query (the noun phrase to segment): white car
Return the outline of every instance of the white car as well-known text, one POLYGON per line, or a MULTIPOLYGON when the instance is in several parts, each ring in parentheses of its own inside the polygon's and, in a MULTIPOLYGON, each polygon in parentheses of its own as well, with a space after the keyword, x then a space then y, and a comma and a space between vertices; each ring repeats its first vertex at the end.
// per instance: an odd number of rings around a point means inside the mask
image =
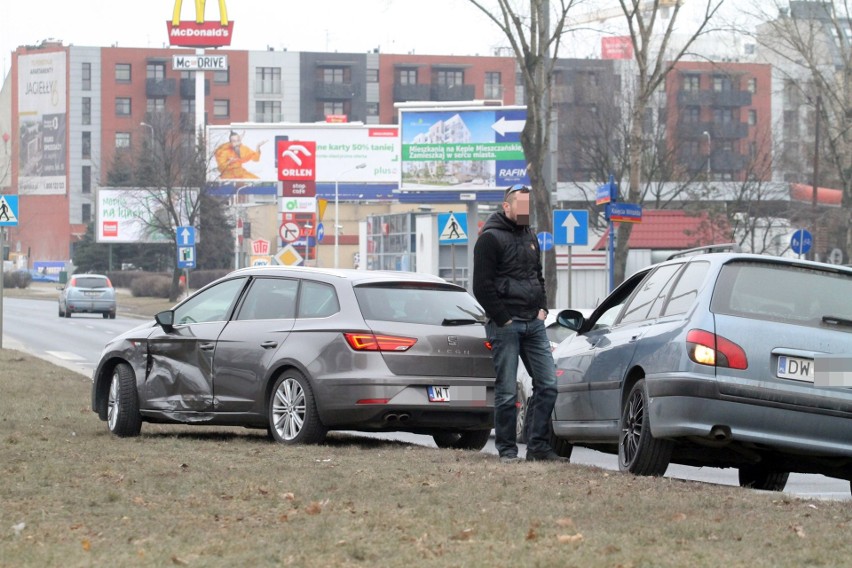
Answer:
MULTIPOLYGON (((518 443, 526 443, 525 424, 529 401, 533 393, 532 380, 523 362, 519 360, 517 379, 517 405, 516 438, 518 443)), ((561 310, 553 308, 549 310, 545 321, 546 333, 551 343, 552 351, 561 342, 574 334, 575 332, 558 324, 555 319, 561 310)), ((578 309, 587 317, 592 313, 592 309, 578 309)))

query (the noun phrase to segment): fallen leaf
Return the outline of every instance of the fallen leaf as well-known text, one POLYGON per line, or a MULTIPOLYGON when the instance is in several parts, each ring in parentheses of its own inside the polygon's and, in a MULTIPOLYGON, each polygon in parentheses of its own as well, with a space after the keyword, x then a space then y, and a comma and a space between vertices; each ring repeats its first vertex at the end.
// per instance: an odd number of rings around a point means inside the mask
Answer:
POLYGON ((262 495, 266 495, 270 492, 267 489, 263 488, 258 488, 258 492, 262 495))
POLYGON ((686 520, 687 516, 683 513, 677 513, 672 516, 672 520, 675 521, 682 521, 686 520))
POLYGON ((21 523, 16 524, 11 527, 14 532, 16 537, 20 535, 22 531, 26 528, 26 524, 25 522, 21 522, 21 523))
POLYGON ((802 526, 800 525, 794 525, 790 527, 799 538, 805 538, 806 536, 805 532, 802 526))
POLYGON ((572 535, 559 535, 557 538, 558 542, 562 544, 575 543, 581 543, 584 539, 583 535, 579 533, 572 535))
POLYGON ((561 527, 573 527, 574 523, 573 519, 569 518, 561 518, 556 521, 557 525, 561 527))
POLYGON ((81 542, 82 547, 84 551, 89 552, 91 548, 91 544, 89 540, 90 539, 83 539, 81 542))
POLYGON ((137 505, 143 506, 146 504, 144 499, 140 496, 139 496, 132 498, 132 502, 137 505))
POLYGON ((310 515, 314 515, 318 514, 322 512, 322 507, 319 502, 313 501, 305 508, 305 512, 310 515))
POLYGON ((451 537, 451 540, 464 541, 470 540, 474 533, 474 529, 468 528, 463 530, 459 533, 451 537))
POLYGON ((528 532, 525 539, 529 541, 536 540, 538 537, 537 533, 535 529, 531 527, 528 532))
POLYGON ((293 501, 295 498, 294 494, 292 492, 288 492, 281 495, 285 500, 289 501, 293 501))
POLYGON ((187 561, 180 558, 175 555, 174 554, 171 558, 172 563, 176 565, 185 566, 189 565, 187 561))

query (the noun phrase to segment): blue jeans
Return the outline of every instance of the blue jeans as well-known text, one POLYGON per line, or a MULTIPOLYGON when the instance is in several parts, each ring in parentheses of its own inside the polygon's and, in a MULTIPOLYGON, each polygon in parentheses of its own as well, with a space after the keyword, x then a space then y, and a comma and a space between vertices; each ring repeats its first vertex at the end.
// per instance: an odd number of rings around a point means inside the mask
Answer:
POLYGON ((555 366, 550 343, 542 320, 537 319, 530 321, 515 321, 502 328, 492 321, 487 322, 486 332, 492 345, 492 355, 496 373, 495 398, 495 426, 496 448, 501 456, 517 455, 516 427, 517 413, 517 372, 520 357, 532 378, 533 392, 529 406, 526 425, 528 453, 541 454, 551 451, 550 440, 550 421, 556 398, 556 385, 555 366))

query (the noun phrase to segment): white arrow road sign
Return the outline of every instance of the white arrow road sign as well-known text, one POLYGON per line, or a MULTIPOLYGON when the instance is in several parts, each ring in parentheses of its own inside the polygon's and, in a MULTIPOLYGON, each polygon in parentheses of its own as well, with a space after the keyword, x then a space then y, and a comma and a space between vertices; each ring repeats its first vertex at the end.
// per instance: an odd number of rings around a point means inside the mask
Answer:
POLYGON ((506 120, 505 117, 501 117, 496 123, 492 124, 492 129, 502 136, 505 136, 509 132, 521 132, 523 129, 525 124, 525 120, 506 120))

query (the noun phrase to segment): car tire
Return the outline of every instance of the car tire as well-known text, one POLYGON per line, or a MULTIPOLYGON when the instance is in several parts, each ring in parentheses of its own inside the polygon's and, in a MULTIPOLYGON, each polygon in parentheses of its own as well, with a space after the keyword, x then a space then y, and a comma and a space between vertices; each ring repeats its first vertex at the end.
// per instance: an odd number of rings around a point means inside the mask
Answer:
POLYGON ((116 318, 116 314, 115 312, 111 312, 109 315, 109 319, 114 319, 116 318))
POLYGON ((64 313, 61 307, 62 306, 59 306, 58 311, 58 316, 60 317, 64 317, 64 313))
POLYGON ((102 315, 103 319, 107 319, 109 318, 109 314, 107 313, 103 313, 102 315))
POLYGON ((139 403, 135 375, 131 367, 125 363, 120 363, 115 366, 110 383, 107 407, 107 422, 109 430, 118 437, 134 437, 140 434, 142 421, 139 409, 139 403))
POLYGON ((479 451, 483 449, 489 440, 491 429, 479 430, 459 432, 440 432, 433 434, 433 440, 438 447, 444 449, 454 449, 479 451))
POLYGON ((64 317, 67 318, 71 318, 71 311, 66 307, 66 308, 64 312, 64 317))
POLYGON ((783 472, 768 469, 759 465, 741 466, 738 473, 739 485, 742 487, 768 491, 783 491, 789 478, 789 472, 783 472))
POLYGON ((316 407, 315 399, 309 383, 303 374, 294 369, 289 369, 282 373, 275 381, 268 404, 268 412, 269 430, 274 440, 280 443, 292 445, 299 444, 316 444, 323 441, 327 432, 319 417, 316 407))
POLYGON ((648 407, 648 397, 645 385, 645 379, 640 379, 632 388, 625 402, 619 424, 618 456, 619 462, 619 469, 623 472, 646 476, 663 476, 670 462, 674 444, 671 440, 656 439, 651 435, 650 415, 648 407))

